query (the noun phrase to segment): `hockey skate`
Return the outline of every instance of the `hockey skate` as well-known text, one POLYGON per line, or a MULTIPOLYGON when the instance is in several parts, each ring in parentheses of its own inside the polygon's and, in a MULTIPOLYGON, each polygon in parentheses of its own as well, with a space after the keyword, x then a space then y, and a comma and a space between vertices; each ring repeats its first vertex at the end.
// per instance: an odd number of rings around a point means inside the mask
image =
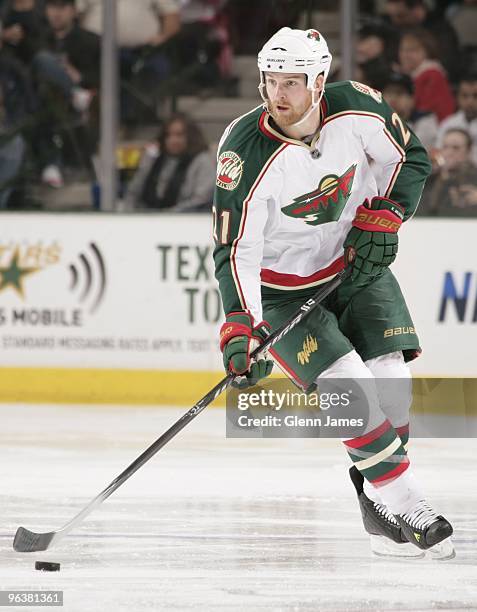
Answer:
POLYGON ((401 527, 403 536, 410 542, 419 549, 426 551, 431 558, 442 560, 451 559, 455 557, 455 551, 450 538, 453 532, 451 524, 442 515, 437 515, 427 502, 421 500, 408 512, 404 514, 394 516, 401 527))
POLYGON ((400 522, 387 509, 385 505, 377 503, 368 498, 363 490, 364 477, 354 465, 349 470, 350 476, 357 493, 364 527, 370 536, 371 552, 378 556, 423 558, 425 555, 424 551, 411 544, 403 533, 400 522))

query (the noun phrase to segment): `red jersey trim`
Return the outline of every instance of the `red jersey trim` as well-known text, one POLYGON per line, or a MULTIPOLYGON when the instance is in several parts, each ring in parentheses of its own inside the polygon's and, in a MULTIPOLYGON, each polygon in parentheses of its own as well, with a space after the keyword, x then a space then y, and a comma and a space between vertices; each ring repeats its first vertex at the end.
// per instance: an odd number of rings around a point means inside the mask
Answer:
MULTIPOLYGON (((260 131, 269 138, 275 141, 286 143, 295 143, 299 145, 304 145, 304 143, 298 140, 281 136, 278 132, 274 131, 273 132, 268 128, 265 119, 269 114, 265 109, 259 119, 259 123, 258 123, 260 131)), ((327 104, 323 96, 320 101, 320 128, 326 118, 328 110, 327 104)))
POLYGON ((259 130, 269 138, 275 141, 286 143, 290 143, 288 139, 282 138, 278 134, 275 134, 269 131, 265 123, 265 119, 268 113, 264 110, 259 119, 259 130))
POLYGON ((328 113, 328 104, 325 98, 326 96, 326 92, 325 92, 322 97, 320 101, 321 124, 323 124, 327 117, 328 113))
POLYGON ((297 374, 278 354, 276 350, 271 348, 269 352, 273 357, 274 359, 285 372, 286 372, 305 392, 309 385, 306 384, 297 374))
POLYGON ((333 276, 344 269, 344 256, 341 256, 326 268, 306 277, 302 277, 297 275, 281 273, 266 269, 261 269, 261 280, 263 284, 267 284, 288 287, 294 287, 299 288, 304 285, 313 284, 333 276))

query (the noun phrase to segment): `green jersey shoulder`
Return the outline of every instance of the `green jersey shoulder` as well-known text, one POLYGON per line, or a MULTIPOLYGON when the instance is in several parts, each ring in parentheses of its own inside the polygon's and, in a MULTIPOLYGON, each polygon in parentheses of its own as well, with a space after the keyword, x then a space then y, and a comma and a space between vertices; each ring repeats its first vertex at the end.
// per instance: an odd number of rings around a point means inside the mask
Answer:
MULTIPOLYGON (((323 125, 345 116, 354 116, 353 129, 356 136, 362 137, 372 158, 379 164, 381 152, 378 139, 370 138, 369 126, 382 124, 380 128, 401 156, 401 162, 396 171, 396 179, 386 196, 399 202, 406 210, 405 219, 409 218, 416 209, 426 177, 430 174, 431 166, 427 153, 417 137, 405 122, 383 98, 381 92, 357 81, 345 81, 326 85, 325 92, 326 114, 323 125)), ((381 148, 385 161, 390 154, 381 148)))
POLYGON ((236 120, 227 128, 220 142, 217 158, 217 172, 215 198, 216 202, 233 199, 241 203, 249 192, 260 173, 274 153, 284 143, 267 137, 260 129, 260 122, 263 121, 264 109, 260 106, 236 120))
POLYGON ((377 114, 385 118, 389 115, 390 108, 384 100, 381 92, 357 81, 343 81, 326 85, 325 90, 326 111, 327 118, 349 112, 377 114))

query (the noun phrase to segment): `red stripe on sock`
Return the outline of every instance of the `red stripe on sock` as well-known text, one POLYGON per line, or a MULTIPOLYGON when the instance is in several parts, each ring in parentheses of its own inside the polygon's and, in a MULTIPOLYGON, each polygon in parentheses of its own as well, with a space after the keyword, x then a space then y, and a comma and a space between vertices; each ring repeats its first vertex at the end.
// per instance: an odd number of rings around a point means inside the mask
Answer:
POLYGON ((391 480, 393 480, 403 473, 410 465, 409 458, 405 457, 402 463, 398 464, 395 468, 383 475, 382 475, 371 481, 373 485, 378 486, 382 486, 387 483, 391 480), (386 481, 385 483, 382 481, 386 481))
POLYGON ((391 428, 391 424, 389 420, 385 420, 381 425, 367 434, 352 439, 344 442, 345 445, 354 448, 359 448, 368 444, 372 442, 378 438, 384 433, 391 428))
POLYGON ((399 436, 403 435, 404 434, 409 434, 409 424, 406 424, 406 425, 399 427, 395 428, 399 436))

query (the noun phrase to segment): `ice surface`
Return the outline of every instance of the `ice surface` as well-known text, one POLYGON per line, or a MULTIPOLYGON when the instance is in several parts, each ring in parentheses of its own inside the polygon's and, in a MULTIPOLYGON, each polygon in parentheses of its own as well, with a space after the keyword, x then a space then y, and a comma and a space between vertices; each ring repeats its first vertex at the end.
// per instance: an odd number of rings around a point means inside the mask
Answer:
POLYGON ((347 475, 348 459, 338 440, 226 440, 224 414, 219 408, 206 410, 64 540, 45 553, 15 553, 12 548, 13 534, 19 525, 38 531, 50 531, 64 525, 186 410, 159 408, 0 405, 0 517, 0 589, 63 589, 66 612, 163 611, 233 611, 477 610, 477 535, 476 440, 415 440, 411 446, 411 459, 433 505, 454 523, 457 558, 451 561, 411 560, 385 560, 372 557, 361 524, 357 502, 347 475), (50 574, 33 570, 36 559, 62 563, 60 572, 50 574))

